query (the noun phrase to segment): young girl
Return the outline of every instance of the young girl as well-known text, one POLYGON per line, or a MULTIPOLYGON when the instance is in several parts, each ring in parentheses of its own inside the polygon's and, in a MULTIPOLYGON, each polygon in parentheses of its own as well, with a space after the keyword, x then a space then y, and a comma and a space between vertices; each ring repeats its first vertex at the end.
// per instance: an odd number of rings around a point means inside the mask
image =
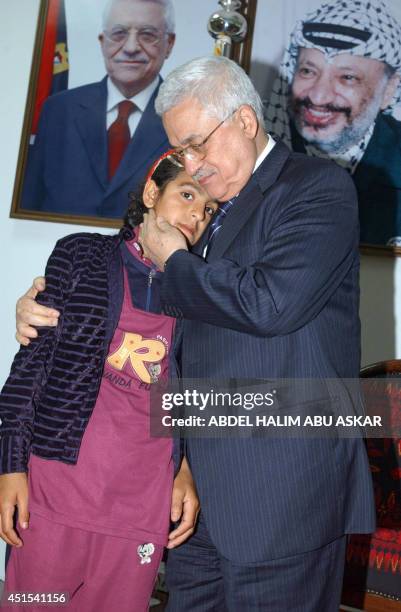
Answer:
MULTIPOLYGON (((33 611, 40 604, 68 600, 67 609, 87 612, 116 610, 135 612, 146 611, 164 547, 167 543, 174 467, 179 469, 181 455, 171 439, 149 437, 149 401, 151 384, 166 377, 175 360, 171 345, 175 320, 161 313, 159 295, 162 273, 142 257, 136 229, 149 207, 183 232, 190 246, 200 238, 217 206, 186 172, 170 151, 153 164, 140 199, 133 197, 122 230, 115 236, 84 233, 68 236, 57 243, 46 267, 46 290, 40 300, 61 312, 58 326, 43 328, 36 339, 18 352, 0 398, 1 433, 0 494, 1 538, 14 547, 7 567, 4 606, 28 603, 33 611), (11 524, 16 505, 22 541, 11 524)), ((185 458, 174 481, 172 520, 179 520, 184 502, 183 521, 170 535, 170 548, 182 542, 192 531, 197 509, 196 494, 185 458)))

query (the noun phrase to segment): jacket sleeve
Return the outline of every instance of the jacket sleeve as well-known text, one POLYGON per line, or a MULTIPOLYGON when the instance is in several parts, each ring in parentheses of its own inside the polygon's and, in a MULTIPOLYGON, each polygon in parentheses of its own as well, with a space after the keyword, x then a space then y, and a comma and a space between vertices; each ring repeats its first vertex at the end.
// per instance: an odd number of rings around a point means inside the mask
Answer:
POLYGON ((183 250, 176 251, 167 261, 162 288, 163 309, 166 313, 262 337, 282 335, 295 331, 317 316, 353 266, 358 266, 358 225, 356 192, 351 180, 346 173, 330 164, 329 169, 335 175, 330 178, 326 169, 304 181, 303 187, 291 203, 283 201, 282 211, 260 247, 260 259, 245 266, 235 262, 235 251, 218 261, 206 262, 200 257, 183 250))
POLYGON ((40 294, 40 303, 47 306, 57 308, 60 312, 60 319, 58 327, 43 327, 38 329, 38 337, 32 340, 27 347, 21 347, 13 361, 10 374, 0 394, 0 473, 22 472, 26 471, 34 428, 35 413, 41 392, 45 386, 59 332, 59 328, 62 324, 63 307, 71 276, 72 264, 72 258, 70 250, 65 243, 65 239, 61 239, 57 244, 48 261, 46 268, 46 290, 40 294))

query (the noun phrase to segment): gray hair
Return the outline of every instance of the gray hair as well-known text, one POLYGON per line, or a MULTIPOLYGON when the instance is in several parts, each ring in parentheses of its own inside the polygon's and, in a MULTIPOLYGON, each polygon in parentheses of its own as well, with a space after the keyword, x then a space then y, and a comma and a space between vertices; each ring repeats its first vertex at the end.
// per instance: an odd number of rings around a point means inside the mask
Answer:
POLYGON ((222 121, 242 105, 247 105, 253 108, 260 123, 263 127, 263 106, 260 97, 250 79, 243 69, 233 61, 224 57, 209 56, 192 60, 173 70, 161 85, 155 103, 156 114, 162 115, 167 112, 187 98, 195 98, 209 114, 222 121))
MULTIPOLYGON (((147 2, 151 1, 154 3, 161 5, 164 11, 164 17, 165 21, 166 29, 168 33, 175 33, 175 15, 174 8, 172 0, 132 0, 137 1, 147 2)), ((103 31, 107 26, 108 19, 112 8, 116 2, 123 1, 121 0, 108 0, 104 8, 102 16, 102 25, 103 31)))

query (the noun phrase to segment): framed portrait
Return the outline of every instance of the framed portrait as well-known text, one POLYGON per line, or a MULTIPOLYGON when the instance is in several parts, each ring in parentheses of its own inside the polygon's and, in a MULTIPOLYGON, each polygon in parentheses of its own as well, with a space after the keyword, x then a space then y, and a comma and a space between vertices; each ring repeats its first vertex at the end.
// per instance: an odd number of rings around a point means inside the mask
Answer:
MULTIPOLYGON (((175 14, 175 37, 170 12, 165 14, 157 2, 139 2, 131 7, 125 3, 118 5, 106 0, 40 0, 37 30, 11 210, 11 216, 17 218, 119 228, 129 201, 129 193, 140 185, 153 161, 169 147, 160 119, 154 110, 154 102, 161 79, 175 67, 192 58, 213 53, 214 41, 207 29, 209 17, 220 8, 216 0, 172 0, 175 14), (128 125, 130 136, 123 152, 110 141, 110 126, 120 118, 118 99, 131 98, 135 104, 129 110, 128 125), (132 18, 134 14, 139 26, 134 32, 123 28, 110 30, 111 25, 132 18), (128 50, 122 53, 120 44, 125 36, 129 41, 128 50), (119 11, 132 11, 127 15, 114 12, 119 11), (137 44, 139 35, 143 39, 137 44)), ((244 64, 250 57, 250 47, 238 42, 234 47, 235 58, 244 64)), ((242 3, 246 13, 248 3, 255 4, 256 0, 248 0, 242 3)))
POLYGON ((401 255, 401 5, 398 0, 324 0, 268 0, 258 2, 253 36, 250 75, 264 102, 267 131, 285 142, 291 149, 314 156, 326 157, 343 166, 352 176, 358 195, 362 253, 401 255))

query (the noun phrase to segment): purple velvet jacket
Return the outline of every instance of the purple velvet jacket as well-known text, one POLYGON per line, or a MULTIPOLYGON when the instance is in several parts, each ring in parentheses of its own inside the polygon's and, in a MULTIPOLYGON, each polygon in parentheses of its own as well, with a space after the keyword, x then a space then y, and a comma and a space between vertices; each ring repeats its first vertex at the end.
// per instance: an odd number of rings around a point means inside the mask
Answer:
MULTIPOLYGON (((10 374, 0 395, 0 473, 26 472, 30 451, 41 457, 54 459, 73 464, 77 462, 81 440, 96 401, 108 348, 120 315, 123 297, 123 277, 120 245, 123 237, 87 233, 69 235, 58 241, 46 267, 46 291, 41 294, 40 303, 60 310, 59 326, 38 329, 39 336, 26 347, 21 347, 13 362, 10 374)), ((179 440, 174 440, 174 463, 177 471, 181 456, 179 440)), ((173 349, 170 354, 174 363, 173 349)))

